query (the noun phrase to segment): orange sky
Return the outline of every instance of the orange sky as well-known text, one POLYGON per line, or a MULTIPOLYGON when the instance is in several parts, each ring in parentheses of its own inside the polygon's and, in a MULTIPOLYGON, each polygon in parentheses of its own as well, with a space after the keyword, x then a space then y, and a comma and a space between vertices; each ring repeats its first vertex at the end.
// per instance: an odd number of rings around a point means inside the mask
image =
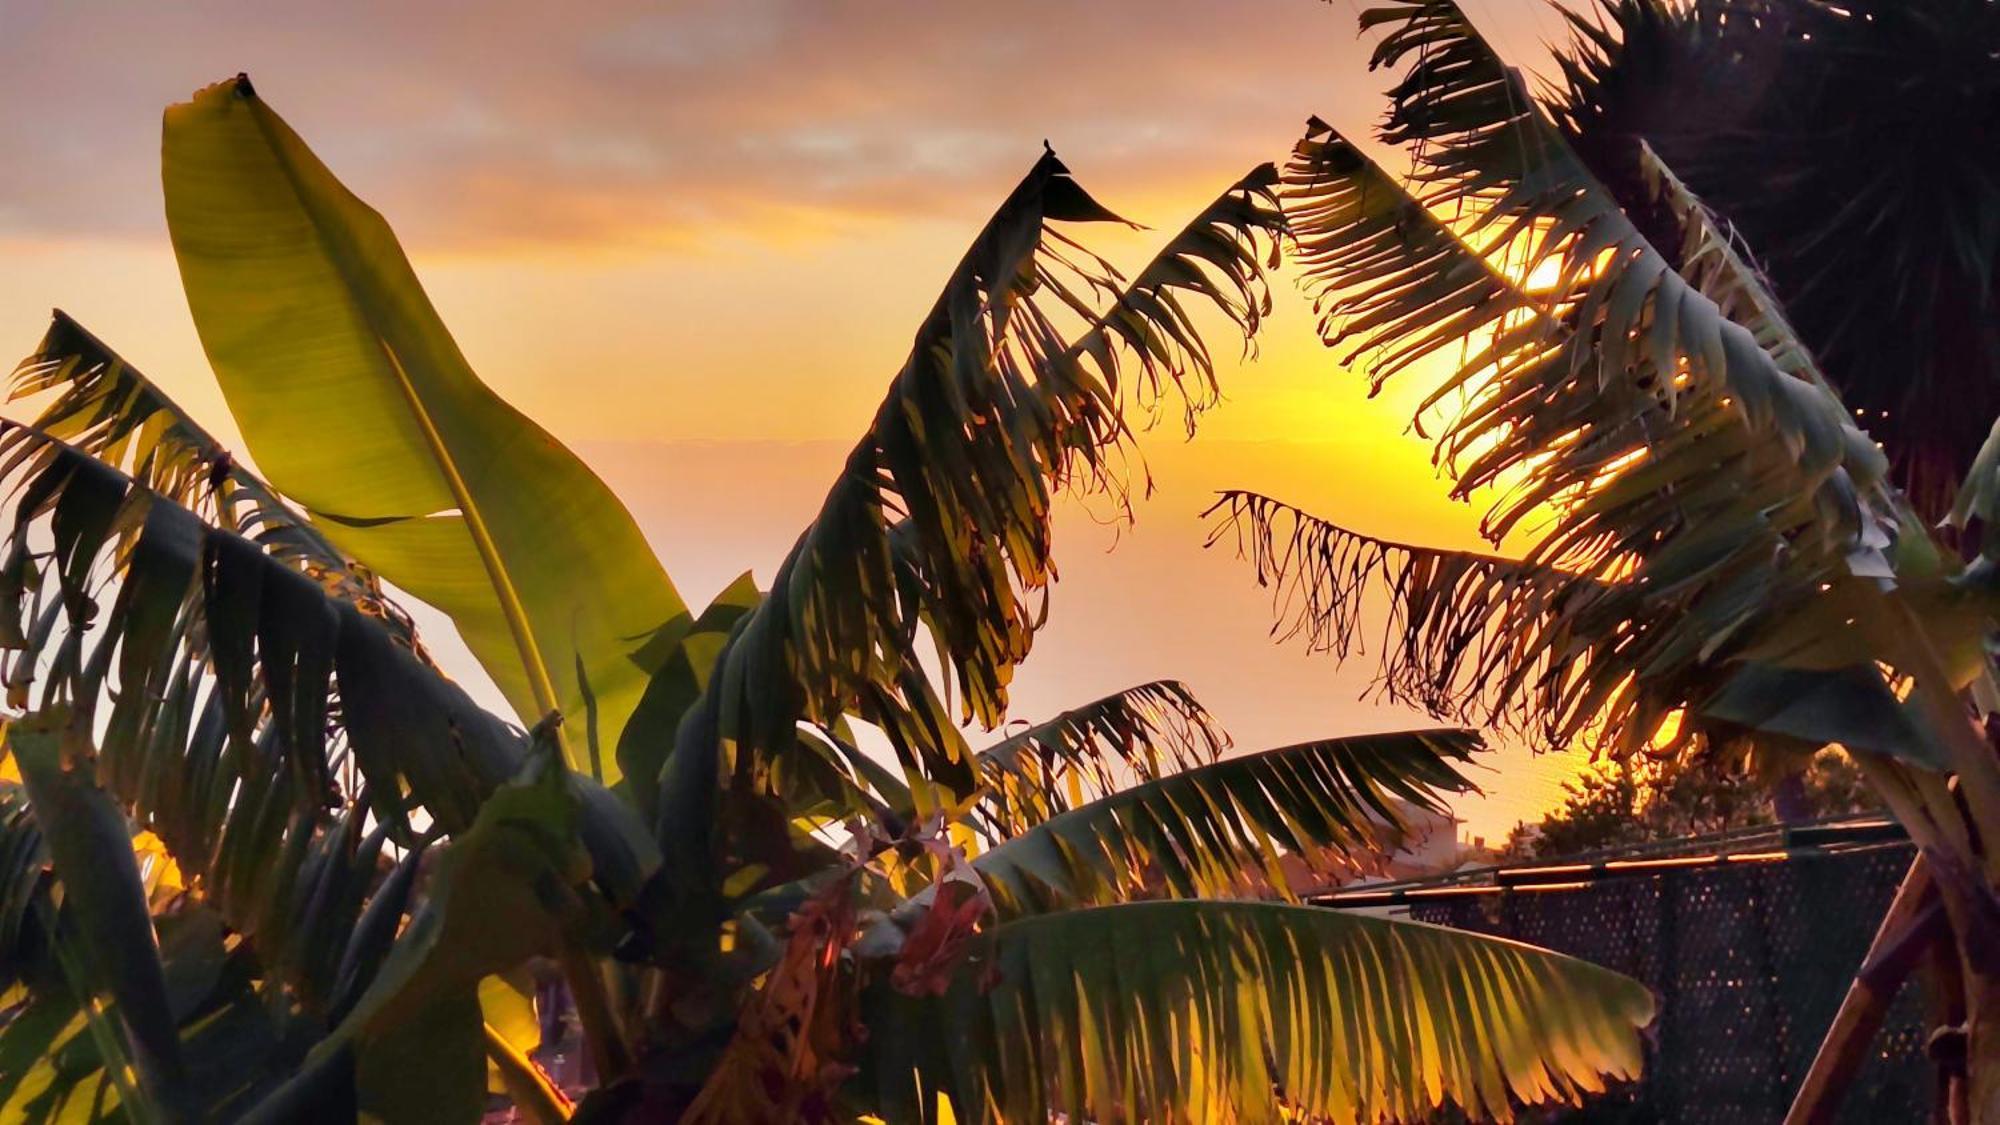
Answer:
MULTIPOLYGON (((1376 117, 1384 75, 1368 74, 1350 0, 1153 0, 1146 2, 963 4, 742 0, 732 3, 307 3, 134 5, 105 0, 0 3, 0 303, 0 350, 28 351, 54 304, 76 315, 223 434, 234 434, 187 317, 163 227, 157 170, 159 110, 205 83, 242 70, 344 179, 395 224, 434 299, 480 374, 579 451, 628 502, 689 601, 698 604, 746 566, 767 577, 817 503, 901 359, 915 325, 972 233, 1049 140, 1090 190, 1128 218, 1168 231, 1257 161, 1281 158, 1309 112, 1359 135, 1376 117)), ((1416 721, 1357 700, 1371 671, 1272 643, 1267 606, 1242 563, 1202 547, 1197 514, 1219 487, 1255 488, 1387 537, 1472 546, 1473 510, 1446 502, 1422 441, 1406 433, 1408 394, 1374 400, 1316 344, 1304 303, 1280 280, 1278 310, 1254 363, 1224 365, 1225 401, 1188 446, 1169 423, 1145 445, 1160 489, 1123 535, 1070 511, 1058 529, 1062 572, 1049 625, 1017 683, 1017 714, 1033 718, 1152 677, 1185 678, 1246 748, 1416 721)), ((1546 806, 1575 762, 1512 750, 1490 756, 1489 798, 1464 805, 1470 831, 1491 836, 1546 806)), ((1533 66, 1559 26, 1541 0, 1468 0, 1467 9, 1513 58, 1533 66)), ((1148 230, 1099 242, 1115 261, 1136 265, 1161 236, 1148 230)), ((461 650, 434 642, 457 675, 480 678, 461 650)))

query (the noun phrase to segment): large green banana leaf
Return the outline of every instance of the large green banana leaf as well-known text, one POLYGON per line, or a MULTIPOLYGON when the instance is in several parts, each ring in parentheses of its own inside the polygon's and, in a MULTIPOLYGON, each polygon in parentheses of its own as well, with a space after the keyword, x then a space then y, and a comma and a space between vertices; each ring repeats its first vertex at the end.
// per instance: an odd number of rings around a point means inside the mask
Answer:
POLYGON ((936 1121, 940 1096, 951 1103, 956 1121, 1042 1121, 1061 1111, 1072 1121, 1273 1122, 1282 1118, 1366 1123, 1428 1120, 1442 1102, 1457 1103, 1477 1118, 1510 1119, 1513 1102, 1572 1101, 1603 1086, 1603 1076, 1636 1077, 1642 1061, 1638 1030, 1653 1019, 1654 1000, 1639 982, 1574 958, 1480 935, 1311 907, 1252 902, 1170 901, 1123 904, 1017 920, 984 935, 944 995, 912 998, 881 985, 866 998, 867 1054, 853 1092, 890 1121, 936 1121))
POLYGON ((209 87, 164 115, 163 174, 169 227, 196 327, 251 453, 276 488, 303 506, 339 547, 383 577, 446 613, 525 723, 559 708, 571 724, 566 746, 575 767, 608 782, 618 775, 613 749, 658 657, 646 642, 686 609, 628 512, 601 480, 554 438, 480 382, 447 332, 385 220, 347 190, 243 78, 209 87))

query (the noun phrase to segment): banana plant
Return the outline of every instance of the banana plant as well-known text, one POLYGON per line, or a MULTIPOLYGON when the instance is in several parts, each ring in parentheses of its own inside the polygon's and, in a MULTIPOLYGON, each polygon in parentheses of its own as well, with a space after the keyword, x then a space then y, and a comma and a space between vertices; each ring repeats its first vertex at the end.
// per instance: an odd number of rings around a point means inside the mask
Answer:
MULTIPOLYGON (((1545 745, 1588 744, 1613 756, 1648 754, 1778 777, 1829 743, 1847 746, 1923 853, 1878 941, 1903 941, 1927 900, 1942 902, 1958 973, 1939 1034, 1975 1061, 1953 1095, 1965 1120, 2000 1121, 1999 852, 1983 844, 2000 834, 2000 758, 1987 732, 2000 699, 1987 643, 1997 623, 1990 578, 1998 438, 1979 451, 1948 521, 1987 532, 1981 556, 1968 564, 1930 529, 1816 357, 1826 339, 1801 335, 1733 230, 1662 160, 1625 102, 1601 113, 1589 100, 1614 81, 1629 99, 1618 37, 1585 20, 1561 65, 1571 84, 1534 96, 1451 0, 1399 0, 1366 10, 1361 25, 1379 36, 1372 64, 1397 70, 1379 140, 1410 160, 1408 176, 1391 175, 1348 139, 1314 119, 1285 170, 1282 195, 1326 345, 1373 382, 1420 382, 1419 427, 1435 425, 1436 458, 1458 499, 1489 498, 1482 529, 1496 546, 1516 532, 1525 546, 1513 555, 1441 550, 1376 538, 1251 491, 1225 492, 1213 509, 1213 542, 1232 540, 1284 607, 1278 630, 1346 658, 1362 630, 1383 628, 1381 688, 1442 718, 1514 727, 1545 745)), ((1611 5, 1628 27, 1657 18, 1696 38, 1801 5, 1611 5)), ((1824 1120, 1867 1015, 1843 1016, 1800 1094, 1792 1120, 1824 1120)), ((1904 371, 1861 373, 1873 395, 1904 371)), ((1857 1003, 1886 994, 1878 981, 1857 986, 1857 1003)))
POLYGON ((1572 1101, 1637 1072, 1653 998, 1619 974, 1528 946, 1300 904, 1280 858, 1345 869, 1407 841, 1410 813, 1464 791, 1477 735, 1454 728, 1326 740, 1240 756, 1183 684, 1144 684, 972 748, 962 729, 1006 724, 1010 673, 1027 656, 1054 577, 1052 514, 1065 489, 1129 497, 1135 441, 1127 410, 1175 399, 1192 423, 1218 392, 1207 330, 1258 331, 1285 226, 1270 165, 1231 185, 1128 279, 1085 247, 1086 224, 1118 221, 1045 151, 979 234, 925 317, 875 419, 766 590, 745 575, 698 613, 685 606, 615 498, 578 459, 476 381, 390 234, 240 77, 167 111, 163 151, 169 227, 199 334, 264 479, 238 462, 133 367, 63 316, 15 377, 42 413, 0 432, 14 524, 0 588, 13 774, 0 777, 0 1115, 27 1120, 465 1120, 477 1118, 492 1088, 536 1121, 952 1120, 1406 1120, 1448 1103, 1501 1120, 1525 1102, 1572 1101), (588 1090, 557 1089, 537 1065, 517 982, 531 964, 566 978, 593 1075, 588 1090), (515 711, 484 713, 429 660, 391 589, 446 611, 515 711))
POLYGON ((575 719, 578 735, 564 735, 572 761, 603 782, 619 776, 610 755, 663 646, 662 634, 685 620, 686 608, 624 506, 578 459, 477 379, 434 310, 386 223, 345 189, 278 116, 254 96, 220 96, 211 91, 167 110, 163 140, 164 195, 176 258, 204 348, 259 467, 346 553, 446 613, 517 712, 536 719, 556 710, 575 719), (263 259, 258 270, 240 268, 251 256, 263 259))

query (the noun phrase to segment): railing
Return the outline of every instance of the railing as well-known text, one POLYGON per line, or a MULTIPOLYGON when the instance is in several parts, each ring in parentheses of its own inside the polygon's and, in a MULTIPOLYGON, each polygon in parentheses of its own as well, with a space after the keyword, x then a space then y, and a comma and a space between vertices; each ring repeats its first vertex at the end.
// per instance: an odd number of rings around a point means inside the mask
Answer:
MULTIPOLYGON (((1432 878, 1358 888, 1314 899, 1322 903, 1407 909, 1415 920, 1527 942, 1600 964, 1645 982, 1660 1000, 1659 1018, 1648 1039, 1645 1078, 1562 1115, 1531 1118, 1573 1125, 1723 1125, 1780 1120, 1807 1070, 1845 989, 1861 965, 1877 925, 1914 852, 1897 827, 1874 817, 1847 817, 1801 825, 1760 827, 1530 864, 1487 866, 1432 878)), ((1912 978, 1899 992, 1850 1087, 1840 1121, 1846 1125, 1926 1121, 1936 1075, 1924 1052, 1931 1019, 1921 982, 1912 978)))
POLYGON ((1321 905, 1356 908, 1406 905, 1415 902, 1516 891, 1570 891, 1603 880, 1701 868, 1780 861, 1802 855, 1815 855, 1902 842, 1908 837, 1899 824, 1875 814, 1851 814, 1803 822, 1754 826, 1722 832, 1612 848, 1547 862, 1480 866, 1428 877, 1354 886, 1308 899, 1321 905))

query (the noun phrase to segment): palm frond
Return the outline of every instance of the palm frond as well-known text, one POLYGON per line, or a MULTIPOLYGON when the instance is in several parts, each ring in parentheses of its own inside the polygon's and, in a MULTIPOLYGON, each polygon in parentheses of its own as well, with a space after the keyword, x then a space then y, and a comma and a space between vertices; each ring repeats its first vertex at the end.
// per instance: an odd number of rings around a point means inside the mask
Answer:
MULTIPOLYGON (((41 791, 31 803, 23 786, 1 782, 0 901, 0 985, 0 1118, 27 1123, 159 1119, 173 1106, 207 1119, 232 1119, 284 1079, 341 1001, 312 993, 312 962, 331 953, 363 984, 386 950, 356 949, 357 924, 348 901, 370 895, 378 878, 379 832, 356 846, 361 816, 338 817, 306 856, 288 853, 269 860, 293 869, 279 879, 294 915, 284 935, 268 927, 226 949, 227 926, 197 888, 155 892, 151 919, 132 864, 134 848, 117 802, 94 782, 88 758, 73 768, 26 760, 62 754, 59 740, 79 737, 66 723, 36 734, 26 729, 53 717, 38 714, 13 724, 7 750, 41 791), (174 1056, 179 1079, 174 1091, 155 1091, 157 1066, 135 1066, 135 1061, 165 1053, 174 1056), (65 831, 92 833, 66 849, 43 846, 38 810, 65 831), (84 905, 107 897, 128 903, 122 920, 84 905), (156 972, 165 983, 165 998, 143 996, 156 972), (106 950, 118 975, 103 970, 106 950)), ((372 894, 370 914, 399 920, 404 906, 394 894, 372 894)))
POLYGON ((769 593, 732 636, 706 702, 721 740, 745 747, 744 760, 792 746, 798 722, 830 726, 855 698, 894 681, 912 660, 920 619, 929 627, 967 709, 991 724, 1004 712, 1003 674, 1025 656, 1038 614, 1027 597, 1044 588, 1050 574, 1049 516, 1055 490, 1072 476, 1076 452, 1100 450, 1124 437, 1115 403, 1100 383, 1068 393, 1043 393, 1037 375, 1063 351, 1054 316, 1085 303, 1093 287, 1109 284, 1106 268, 1087 258, 1079 268, 1064 253, 1075 245, 1046 225, 1051 220, 1103 221, 1114 217, 1083 192, 1052 153, 1043 156, 982 230, 921 327, 911 354, 818 514, 779 568, 769 593))
MULTIPOLYGON (((1825 474, 1849 486, 1848 510, 1865 500, 1888 507, 1877 489, 1885 467, 1882 455, 1853 424, 1762 283, 1696 199, 1643 144, 1636 150, 1632 173, 1645 187, 1644 211, 1629 211, 1580 159, 1452 0, 1409 0, 1364 15, 1364 25, 1390 28, 1375 55, 1378 65, 1396 65, 1413 51, 1418 55, 1395 90, 1385 140, 1417 144, 1424 211, 1472 206, 1470 230, 1487 234, 1478 251, 1495 275, 1526 278, 1551 265, 1558 279, 1542 308, 1558 308, 1565 338, 1548 342, 1541 324, 1530 337, 1504 333, 1464 368, 1496 367, 1486 396, 1524 381, 1518 372, 1563 351, 1571 372, 1594 369, 1601 392, 1615 379, 1649 389, 1671 419, 1676 406, 1700 407, 1704 390, 1741 414, 1743 423, 1781 439, 1808 484, 1825 474)), ((1406 317, 1372 331, 1373 343, 1435 330, 1457 310, 1413 292, 1400 306, 1406 317)), ((1460 455, 1498 427, 1474 402, 1457 421, 1445 449, 1460 455)), ((1404 240, 1405 277, 1426 265, 1420 255, 1438 222, 1412 217, 1423 237, 1404 240)), ((1529 459, 1516 450, 1494 450, 1481 459, 1491 475, 1529 459)), ((1659 423, 1648 411, 1613 421, 1659 423)), ((1351 242, 1356 233, 1334 229, 1326 235, 1351 242)), ((1444 339, 1478 338, 1476 332, 1457 332, 1444 339)), ((1318 283, 1338 283, 1339 274, 1326 274, 1318 283)))
MULTIPOLYGON (((1052 576, 1049 521, 1053 496, 1067 485, 1114 480, 1116 451, 1132 439, 1121 409, 1121 385, 1144 396, 1168 384, 1185 389, 1192 410, 1213 380, 1213 362, 1184 303, 1190 293, 1204 298, 1251 334, 1268 304, 1261 287, 1260 247, 1272 245, 1281 219, 1273 204, 1269 168, 1247 176, 1202 213, 1121 293, 1115 272, 1048 223, 1115 219, 1087 196, 1051 153, 1038 162, 981 233, 919 331, 913 351, 842 476, 731 650, 732 661, 775 648, 789 653, 790 675, 822 697, 769 713, 826 723, 840 713, 839 699, 906 662, 921 620, 948 662, 946 683, 961 700, 964 716, 992 727, 1005 715, 1005 675, 1024 655, 1040 614, 1031 601, 1052 576), (1089 318, 1074 343, 1064 341, 1058 317, 1066 311, 1089 318), (1093 295, 1118 293, 1108 312, 1092 313, 1093 295)), ((785 743, 794 718, 762 719, 785 743)), ((756 742, 759 726, 744 718, 745 741, 756 742)))
MULTIPOLYGON (((16 498, 4 572, 14 579, 4 604, 12 642, 5 676, 15 705, 39 711, 70 707, 99 779, 143 827, 156 833, 204 902, 254 944, 268 971, 312 1010, 324 1011, 336 989, 345 950, 326 944, 355 929, 386 843, 419 844, 412 818, 421 815, 428 836, 468 827, 485 796, 517 771, 526 750, 526 736, 485 712, 371 615, 230 530, 218 528, 114 469, 36 431, 8 423, 6 481, 16 498)), ((583 778, 570 782, 592 809, 588 834, 613 901, 628 901, 657 860, 632 844, 647 839, 629 811, 583 778)))
MULTIPOLYGON (((153 382, 65 312, 57 309, 38 348, 18 364, 11 378, 10 400, 45 399, 30 425, 33 430, 66 442, 75 450, 128 473, 138 483, 211 521, 255 542, 320 583, 340 586, 340 596, 367 614, 377 615, 401 638, 415 646, 415 629, 406 612, 383 593, 379 579, 341 552, 153 382)), ((0 457, 18 440, 28 440, 17 431, 0 436, 0 457)))
MULTIPOLYGON (((528 737, 485 712, 335 585, 318 585, 281 558, 49 436, 8 423, 4 485, 15 498, 6 572, 18 580, 8 601, 15 647, 7 671, 16 704, 60 717, 61 765, 35 767, 102 805, 111 818, 90 850, 49 848, 47 869, 36 862, 38 812, 83 822, 41 791, 9 820, 0 895, 0 977, 26 982, 27 1012, 54 1022, 101 988, 70 969, 50 979, 48 950, 90 949, 69 934, 88 882, 131 862, 131 830, 157 833, 187 887, 161 914, 89 924, 96 939, 161 929, 159 969, 171 983, 169 1011, 118 998, 118 1013, 154 1012, 145 1034, 90 1024, 103 1073, 116 1081, 139 1059, 183 1048, 190 1112, 235 1117, 273 1094, 335 1027, 348 1029, 306 1069, 336 1068, 326 1094, 406 1107, 448 1079, 463 1105, 480 1105, 485 1076, 477 1001, 425 992, 451 976, 407 969, 442 942, 488 967, 531 940, 539 952, 549 944, 545 912, 559 884, 535 875, 528 890, 509 883, 530 845, 588 850, 589 864, 563 858, 560 882, 573 902, 586 876, 613 906, 629 907, 659 863, 650 835, 616 796, 565 769, 543 739, 544 789, 560 788, 561 827, 513 826, 523 798, 491 799, 528 759, 528 737), (403 915, 438 916, 451 880, 438 873, 415 895, 417 861, 434 838, 454 840, 445 865, 479 865, 478 889, 461 893, 448 922, 402 928, 403 915), (413 1077, 397 1060, 440 1056, 409 1051, 406 1030, 461 1065, 413 1077), (175 953, 165 935, 203 918, 215 941, 175 953), (46 914, 39 938, 21 920, 22 905, 46 914), (226 957, 220 943, 225 927, 237 937, 226 957), (504 916, 505 942, 487 928, 504 916)), ((19 1107, 29 1121, 111 1088, 90 1065, 58 1075, 19 1107)), ((27 749, 10 735, 9 746, 34 785, 27 749)))
MULTIPOLYGON (((192 1097, 180 1116, 232 1120, 261 1089, 269 1088, 296 1059, 295 1046, 279 1042, 280 1027, 253 987, 254 959, 244 950, 225 950, 222 925, 208 912, 193 907, 158 917, 159 965, 169 983, 169 998, 192 1097)), ((68 981, 87 979, 88 970, 78 956, 55 977, 40 980, 17 1005, 10 996, 0 1026, 0 1116, 29 1125, 174 1119, 132 1082, 132 1057, 113 1008, 79 1003, 68 981)), ((47 923, 59 940, 80 945, 74 921, 56 912, 47 923)))
POLYGON ((236 534, 214 526, 107 465, 23 426, 4 431, 18 493, 5 571, 19 579, 6 600, 10 632, 18 638, 6 679, 17 704, 41 710, 68 703, 89 719, 106 705, 101 770, 109 783, 157 819, 160 836, 196 871, 212 856, 215 800, 271 797, 280 809, 311 810, 342 802, 364 786, 381 822, 401 827, 411 806, 423 808, 443 832, 469 822, 480 791, 511 773, 520 736, 472 705, 464 693, 392 639, 379 620, 236 534))
POLYGON ((1614 600, 1602 579, 1499 556, 1390 541, 1356 532, 1257 493, 1227 490, 1204 515, 1213 521, 1208 546, 1232 540, 1239 557, 1248 558, 1258 583, 1272 588, 1275 636, 1345 660, 1377 644, 1375 689, 1388 701, 1417 705, 1429 713, 1485 726, 1516 726, 1532 720, 1534 710, 1520 705, 1543 698, 1592 644, 1593 610, 1614 600))
POLYGON ((1234 757, 1141 783, 1052 817, 977 857, 972 863, 1006 916, 1162 894, 1183 898, 1236 895, 1267 889, 1286 895, 1295 893, 1278 860, 1290 853, 1317 869, 1351 867, 1375 853, 1392 852, 1407 842, 1408 816, 1399 803, 1442 812, 1443 794, 1469 792, 1475 787, 1456 768, 1483 746, 1476 732, 1445 729, 1328 739, 1234 757))
POLYGON ((1314 116, 1284 169, 1281 196, 1294 234, 1300 285, 1312 299, 1324 343, 1342 351, 1342 363, 1353 363, 1367 356, 1366 370, 1377 389, 1393 374, 1427 357, 1538 310, 1518 281, 1503 274, 1354 144, 1314 116))
MULTIPOLYGON (((1451 218, 1481 238, 1482 251, 1508 262, 1538 260, 1615 204, 1601 196, 1577 192, 1560 174, 1569 155, 1558 135, 1550 130, 1519 72, 1505 64, 1455 0, 1391 0, 1361 12, 1362 32, 1381 34, 1370 58, 1370 69, 1403 68, 1388 92, 1389 108, 1376 134, 1383 143, 1406 151, 1411 160, 1412 194, 1428 209, 1451 218)), ((1579 276, 1567 272, 1554 289, 1566 295, 1579 276)))
MULTIPOLYGON (((1598 668, 1632 633, 1621 615, 1631 610, 1628 585, 1497 556, 1388 541, 1360 534, 1259 494, 1227 491, 1207 515, 1215 521, 1209 545, 1230 539, 1273 593, 1274 635, 1347 660, 1380 639, 1374 692, 1390 701, 1418 706, 1435 716, 1486 726, 1519 729, 1552 741, 1568 735, 1541 707, 1566 691, 1565 679, 1598 668)), ((1685 703, 1672 740, 1654 742, 1657 753, 1700 739, 1745 753, 1772 753, 1784 760, 1832 742, 1941 769, 1942 754, 1926 724, 1912 715, 1873 661, 1886 650, 1875 640, 1877 621, 1857 630, 1852 592, 1828 590, 1818 605, 1788 618, 1761 621, 1732 647, 1737 658, 1669 681, 1654 678, 1644 689, 1685 703)), ((1921 603, 1937 606, 1935 634, 1954 650, 1975 647, 1993 611, 1963 586, 1977 582, 1966 578, 1904 579, 1903 588, 1921 603)))
MULTIPOLYGON (((1371 10, 1364 22, 1388 29, 1376 61, 1391 66, 1416 56, 1394 92, 1387 138, 1419 145, 1416 196, 1406 194, 1395 233, 1332 208, 1293 216, 1302 238, 1319 240, 1328 269, 1315 282, 1369 312, 1349 335, 1385 375, 1456 345, 1461 358, 1433 382, 1427 405, 1454 405, 1436 451, 1463 498, 1489 485, 1499 488, 1482 528, 1496 542, 1531 518, 1547 520, 1525 562, 1598 584, 1586 610, 1629 624, 1613 643, 1561 654, 1560 667, 1533 668, 1550 650, 1528 642, 1500 685, 1529 692, 1551 740, 1562 742, 1602 720, 1609 744, 1626 752, 1650 739, 1668 714, 1686 703, 1687 679, 1729 655, 1716 638, 1743 641, 1760 619, 1815 598, 1827 583, 1889 572, 1883 553, 1904 516, 1883 481, 1885 460, 1843 408, 1756 279, 1682 187, 1656 167, 1647 226, 1673 237, 1665 254, 1572 152, 1452 3, 1423 0, 1371 10), (1442 254, 1478 299, 1501 298, 1491 315, 1473 314, 1425 286, 1442 254), (1553 277, 1524 310, 1493 278, 1553 277), (1350 279, 1340 248, 1354 247, 1368 265, 1350 279), (1434 213, 1467 210, 1463 231, 1445 229, 1434 213), (1474 246, 1487 278, 1463 255, 1474 246)), ((1301 148, 1322 179, 1345 177, 1351 191, 1397 191, 1371 168, 1324 160, 1301 148)))
POLYGON ((7 664, 16 706, 76 711, 75 736, 87 746, 97 732, 93 772, 166 846, 182 870, 233 929, 254 938, 268 970, 312 1005, 324 1005, 341 951, 314 944, 352 928, 387 832, 410 842, 404 789, 444 829, 468 819, 482 788, 475 769, 506 770, 517 755, 510 734, 355 607, 234 533, 218 529, 104 464, 29 429, 10 426, 5 436, 17 496, 7 572, 25 578, 10 604, 19 641, 7 664), (365 835, 358 830, 369 811, 384 827, 365 835), (107 584, 117 591, 109 605, 98 604, 107 584))
POLYGON ((1943 516, 1959 472, 1983 439, 1983 423, 2000 410, 2000 340, 1988 328, 1996 310, 1995 263, 2000 260, 2000 171, 1987 107, 2000 87, 1990 60, 2000 45, 2000 14, 1982 0, 1835 4, 1807 0, 1599 0, 1591 14, 1573 13, 1571 42, 1558 53, 1562 81, 1543 96, 1568 141, 1628 205, 1647 196, 1636 158, 1641 145, 1655 149, 1747 242, 1830 377, 1895 463, 1895 479, 1928 523, 1943 516))
POLYGON ((769 595, 735 628, 702 701, 682 724, 662 789, 662 834, 683 837, 688 856, 677 860, 693 886, 714 871, 711 795, 725 773, 718 756, 729 747, 734 785, 755 791, 772 758, 794 750, 800 724, 828 728, 848 714, 934 742, 911 742, 925 778, 956 778, 961 797, 977 782, 948 722, 929 714, 916 638, 928 632, 943 672, 942 699, 957 699, 960 717, 992 727, 1004 717, 1007 680, 1028 651, 1053 570, 1051 530, 1054 496, 1065 487, 1121 489, 1121 457, 1133 438, 1122 408, 1176 386, 1196 410, 1213 380, 1213 363, 1188 305, 1215 309, 1249 336, 1267 309, 1261 269, 1284 222, 1273 197, 1275 170, 1265 165, 1239 181, 1194 219, 1128 285, 1052 223, 1112 220, 1050 152, 1042 157, 982 230, 923 323, 909 357, 822 508, 778 570, 769 595), (1083 324, 1067 343, 1062 332, 1065 317, 1083 324), (1100 293, 1113 299, 1102 313, 1093 306, 1100 293))
POLYGON ((1100 698, 1021 730, 980 751, 976 760, 985 795, 973 813, 978 828, 991 839, 1006 840, 1083 803, 1112 795, 1131 784, 1148 782, 1216 761, 1231 741, 1184 683, 1161 679, 1100 698))
POLYGON ((1146 902, 1020 919, 983 935, 949 991, 939 997, 911 997, 881 986, 869 995, 867 1055, 850 1091, 888 1120, 938 1121, 938 1099, 948 1099, 956 1120, 1129 1120, 1241 1122, 1318 1119, 1367 1123, 1422 1120, 1449 1102, 1479 1119, 1511 1120, 1517 1103, 1575 1102, 1611 1077, 1636 1077, 1642 1060, 1638 1030, 1651 1021, 1655 1004, 1642 985, 1597 966, 1529 947, 1451 930, 1309 907, 1239 902, 1146 902))

